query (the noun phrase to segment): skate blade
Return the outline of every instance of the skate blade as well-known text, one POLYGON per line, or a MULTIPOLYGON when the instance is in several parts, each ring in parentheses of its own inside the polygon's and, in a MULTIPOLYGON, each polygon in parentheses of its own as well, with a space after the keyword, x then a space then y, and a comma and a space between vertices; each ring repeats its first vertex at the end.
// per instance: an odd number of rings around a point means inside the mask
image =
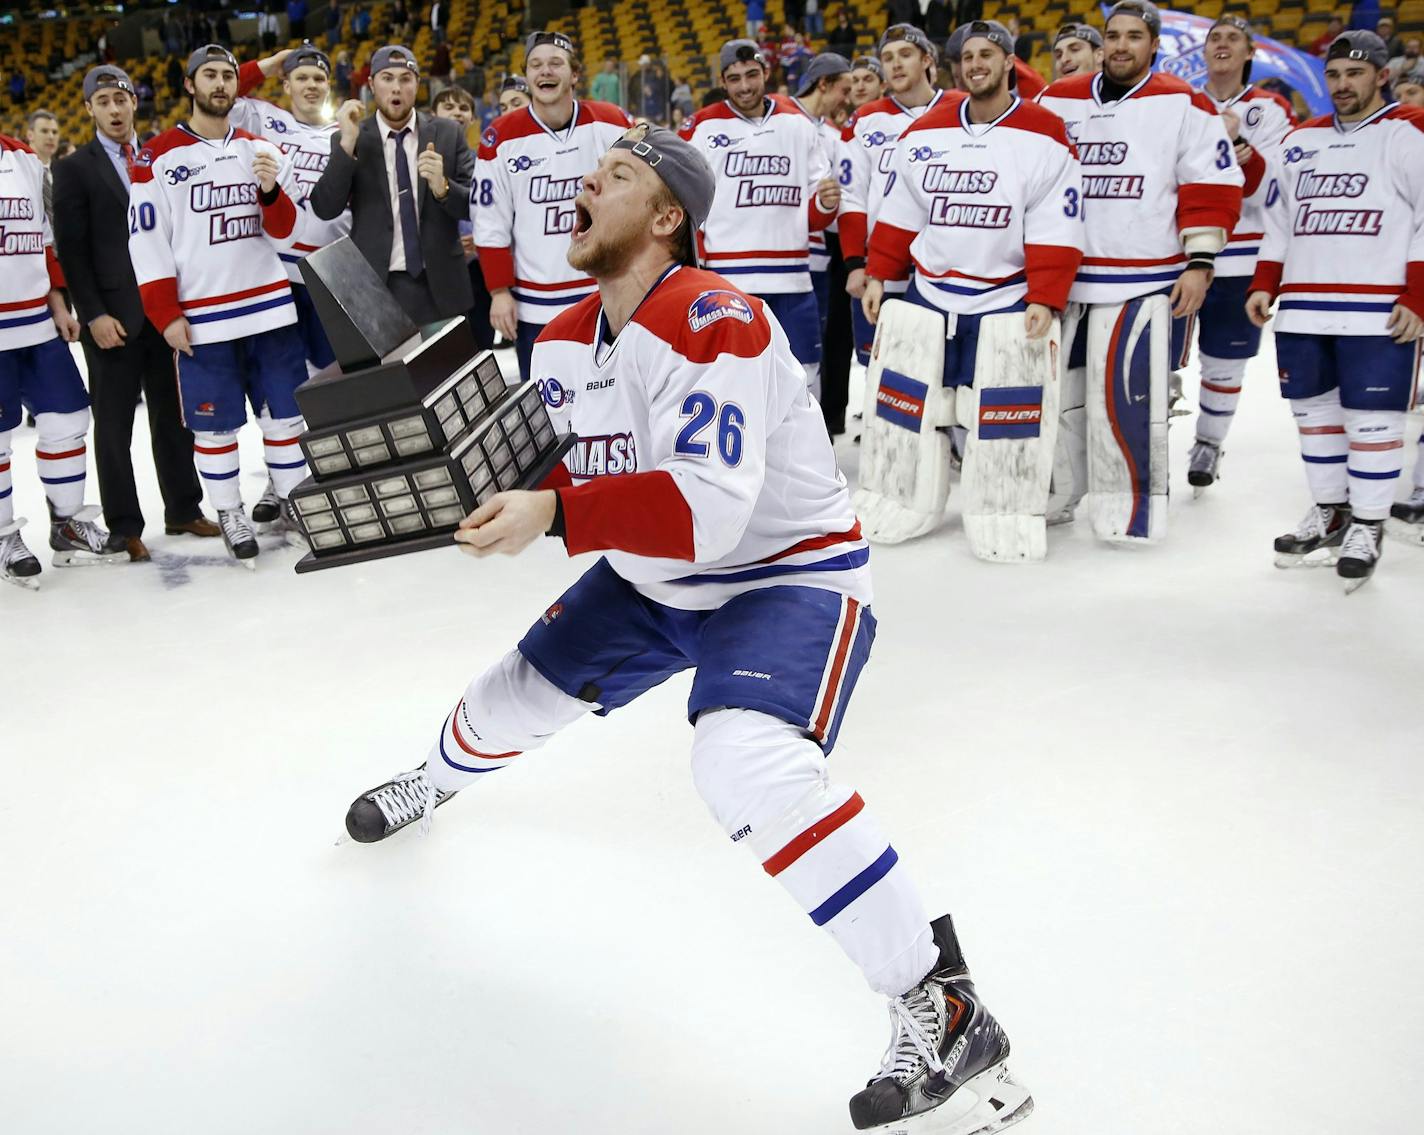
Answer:
POLYGON ((931 1111, 867 1130, 886 1135, 993 1135, 1029 1117, 1035 1105, 1027 1089, 1014 1080, 1005 1063, 1001 1062, 967 1081, 944 1103, 931 1111))
POLYGON ((128 561, 128 553, 123 551, 103 554, 65 550, 55 550, 52 557, 52 565, 57 568, 64 567, 78 567, 97 566, 128 561))
POLYGON ((1192 493, 1193 499, 1199 499, 1204 495, 1207 485, 1192 485, 1192 493))
POLYGON ((1330 549, 1326 554, 1322 555, 1321 550, 1301 555, 1289 553, 1275 553, 1275 567, 1282 569, 1289 569, 1301 567, 1311 568, 1328 567, 1333 567, 1339 558, 1339 549, 1330 549))
POLYGON ((23 589, 34 591, 39 591, 39 577, 25 577, 6 574, 1 576, 5 581, 23 589))
POLYGON ((281 532, 285 545, 306 552, 311 551, 311 548, 303 534, 297 530, 286 528, 281 532))
POLYGON ((1424 547, 1424 522, 1414 523, 1392 517, 1385 522, 1386 531, 1392 538, 1404 544, 1424 547))
POLYGON ((1357 578, 1342 578, 1341 582, 1343 587, 1343 591, 1346 596, 1352 594, 1370 581, 1371 575, 1357 578))

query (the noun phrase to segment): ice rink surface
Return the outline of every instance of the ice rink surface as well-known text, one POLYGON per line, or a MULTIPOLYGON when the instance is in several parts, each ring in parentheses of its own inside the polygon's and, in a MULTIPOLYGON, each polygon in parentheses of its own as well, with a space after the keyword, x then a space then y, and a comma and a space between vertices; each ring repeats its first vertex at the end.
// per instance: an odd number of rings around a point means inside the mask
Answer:
MULTIPOLYGON (((823 1135, 850 1131, 845 1100, 875 1072, 889 1032, 884 1008, 834 946, 708 817, 688 776, 685 676, 605 720, 589 719, 442 808, 429 838, 409 831, 380 847, 336 843, 355 794, 420 761, 470 675, 499 656, 584 567, 547 540, 520 559, 477 562, 448 550, 297 577, 297 552, 267 540, 255 574, 228 563, 218 540, 164 539, 150 461, 139 458, 154 564, 51 570, 30 430, 16 434, 15 493, 30 544, 46 558, 40 593, 0 587, 4 793, 0 793, 0 1129, 7 1135, 727 1135, 823 1135)), ((836 779, 859 787, 937 913, 952 910, 979 989, 1015 1044, 1011 1065, 1038 1100, 1023 1135, 1403 1135, 1420 1130, 1424 1021, 1424 747, 1419 736, 1424 550, 1389 541, 1375 580, 1347 599, 1331 570, 1276 571, 1269 540, 1294 525, 1308 505, 1291 419, 1266 357, 1253 364, 1219 484, 1195 501, 1184 483, 1191 419, 1175 420, 1171 533, 1158 548, 1098 546, 1084 524, 1051 533, 1048 563, 1020 567, 980 564, 968 553, 954 508, 939 534, 873 554, 880 634, 832 759, 836 779)), ((244 486, 249 507, 262 490, 260 442, 243 430, 244 486)))

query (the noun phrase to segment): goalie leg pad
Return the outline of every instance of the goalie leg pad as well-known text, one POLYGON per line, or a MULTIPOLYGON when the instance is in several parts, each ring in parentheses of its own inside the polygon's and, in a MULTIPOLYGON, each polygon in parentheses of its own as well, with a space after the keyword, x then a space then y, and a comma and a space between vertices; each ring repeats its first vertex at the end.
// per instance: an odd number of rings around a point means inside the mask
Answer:
MULTIPOLYGON (((1044 338, 1030 341, 1024 331, 1023 313, 1015 312, 978 318, 974 387, 959 390, 959 414, 969 426, 960 487, 964 527, 972 552, 981 559, 999 562, 1040 562, 1046 555, 1046 513, 1058 431, 1059 407, 1060 327, 1057 320, 1044 338)), ((966 317, 961 317, 960 334, 967 337, 966 317)))
POLYGON ((1061 373, 1059 388, 1059 425, 1054 451, 1050 496, 1047 509, 1050 520, 1056 515, 1062 520, 1070 519, 1087 489, 1086 423, 1086 375, 1087 335, 1086 306, 1070 303, 1062 318, 1061 350, 1067 364, 1061 373))
POLYGON ((1103 540, 1128 543, 1164 537, 1167 525, 1167 433, 1170 373, 1171 315, 1166 295, 1151 295, 1116 305, 1095 305, 1089 309, 1087 385, 1088 483, 1095 533, 1103 540))
POLYGON ((950 439, 943 429, 954 424, 953 391, 944 388, 945 317, 935 310, 904 301, 889 300, 881 307, 866 384, 859 480, 854 502, 866 538, 874 542, 897 543, 930 531, 940 524, 949 490, 950 439))

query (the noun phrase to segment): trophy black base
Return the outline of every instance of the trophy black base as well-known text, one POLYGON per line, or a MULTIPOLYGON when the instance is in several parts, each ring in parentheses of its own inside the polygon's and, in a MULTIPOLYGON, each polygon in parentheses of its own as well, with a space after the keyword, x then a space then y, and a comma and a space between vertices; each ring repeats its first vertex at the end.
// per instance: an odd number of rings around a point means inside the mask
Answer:
MULTIPOLYGON (((361 547, 322 553, 308 552, 295 566, 296 572, 300 574, 441 548, 454 546, 453 534, 457 528, 452 527, 420 536, 361 547)), ((576 434, 568 433, 533 467, 512 486, 513 490, 529 490, 537 488, 574 445, 577 439, 576 434)))

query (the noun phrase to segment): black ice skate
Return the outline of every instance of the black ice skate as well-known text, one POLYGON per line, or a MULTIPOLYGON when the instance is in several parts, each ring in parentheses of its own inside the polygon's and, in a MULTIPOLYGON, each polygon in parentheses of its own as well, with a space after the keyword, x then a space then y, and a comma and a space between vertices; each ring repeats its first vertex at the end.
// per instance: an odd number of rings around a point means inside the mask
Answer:
POLYGON ((1383 534, 1383 520, 1370 521, 1355 519, 1350 524, 1342 545, 1341 553, 1336 565, 1337 574, 1345 583, 1345 592, 1349 594, 1365 584, 1371 578, 1380 557, 1383 534))
POLYGON ((1392 537, 1424 546, 1424 487, 1415 489, 1407 501, 1397 503, 1392 506, 1390 520, 1385 524, 1392 537))
POLYGON ((51 561, 55 567, 80 566, 127 561, 127 552, 122 548, 114 549, 109 542, 109 534, 93 520, 100 514, 97 506, 84 506, 69 518, 53 517, 50 529, 49 544, 54 553, 51 561))
POLYGON ((361 795, 349 807, 345 822, 348 834, 357 842, 368 843, 379 842, 419 819, 427 827, 434 809, 452 798, 455 793, 437 789, 430 781, 423 766, 398 775, 391 780, 361 795))
POLYGON ((265 490, 259 500, 252 509, 251 519, 256 524, 265 526, 277 521, 281 512, 281 503, 272 480, 269 476, 265 490))
POLYGON ((1337 559, 1349 525, 1351 514, 1348 504, 1318 504, 1313 506, 1293 532, 1276 538, 1274 542, 1276 566, 1282 568, 1301 566, 1322 566, 1333 564, 1337 559))
POLYGON ((1034 1106, 1028 1091, 1011 1078, 1006 1063, 1010 1048, 1006 1034, 977 997, 948 914, 931 924, 940 953, 938 967, 915 988, 890 1002, 893 1036, 878 1075, 849 1101, 854 1127, 897 1135, 989 1135, 1028 1117, 1034 1106))
POLYGON ((19 531, 26 523, 25 518, 17 518, 0 528, 0 579, 30 590, 38 590, 38 578, 42 569, 39 561, 24 543, 19 531))
POLYGON ((218 520, 224 542, 230 553, 237 561, 251 570, 255 570, 255 558, 258 554, 259 550, 255 532, 244 511, 240 508, 234 509, 218 510, 218 520))
POLYGON ((1194 496, 1201 496, 1201 490, 1213 484, 1219 477, 1219 468, 1222 452, 1218 443, 1203 440, 1198 437, 1190 451, 1188 457, 1188 482, 1194 489, 1194 496))

